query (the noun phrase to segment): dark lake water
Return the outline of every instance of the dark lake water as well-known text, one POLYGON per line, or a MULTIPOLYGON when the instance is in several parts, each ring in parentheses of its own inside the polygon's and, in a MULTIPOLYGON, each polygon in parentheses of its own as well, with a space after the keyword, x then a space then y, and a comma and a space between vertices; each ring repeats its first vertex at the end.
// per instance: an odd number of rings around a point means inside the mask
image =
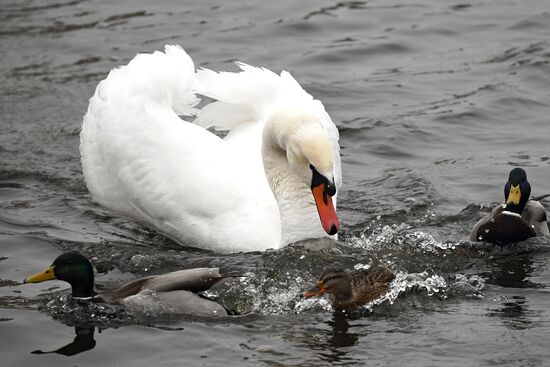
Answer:
POLYGON ((3 366, 106 365, 129 366, 258 366, 321 366, 325 365, 420 366, 550 366, 550 241, 538 238, 507 248, 464 242, 471 226, 502 198, 502 188, 512 166, 525 167, 535 195, 550 193, 550 4, 547 0, 517 1, 307 1, 145 1, 3 0, 0 9, 0 349, 3 366), (116 216, 92 202, 82 176, 78 149, 81 121, 96 85, 113 67, 127 63, 136 53, 160 50, 167 43, 182 44, 198 66, 235 71, 235 59, 277 71, 288 69, 305 89, 323 102, 340 130, 344 183, 339 200, 342 244, 314 251, 303 245, 261 253, 223 255, 182 248, 134 222, 116 216), (211 295, 244 315, 214 320, 166 315, 132 314, 116 307, 76 305, 67 298, 67 286, 61 282, 21 285, 22 278, 47 266, 59 253, 75 249, 91 257, 98 271, 98 283, 108 286, 142 275, 194 266, 229 266, 247 270, 249 277, 234 281, 211 295), (397 275, 388 295, 353 315, 333 315, 327 300, 301 300, 296 297, 329 263, 358 268, 369 265, 369 253, 385 261, 397 275), (72 356, 30 353, 55 350, 73 342, 72 356))

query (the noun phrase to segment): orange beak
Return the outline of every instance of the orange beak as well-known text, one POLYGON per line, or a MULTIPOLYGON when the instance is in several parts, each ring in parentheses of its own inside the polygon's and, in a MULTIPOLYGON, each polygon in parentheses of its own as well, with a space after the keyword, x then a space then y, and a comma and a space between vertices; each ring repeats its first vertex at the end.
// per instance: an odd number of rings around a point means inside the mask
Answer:
POLYGON ((332 200, 331 196, 327 193, 325 184, 321 184, 312 188, 313 197, 314 197, 317 209, 323 228, 329 235, 333 235, 337 233, 340 226, 339 222, 332 200))
POLYGON ((302 296, 306 298, 310 297, 314 297, 323 295, 326 291, 322 283, 317 283, 317 285, 309 290, 302 293, 302 296))

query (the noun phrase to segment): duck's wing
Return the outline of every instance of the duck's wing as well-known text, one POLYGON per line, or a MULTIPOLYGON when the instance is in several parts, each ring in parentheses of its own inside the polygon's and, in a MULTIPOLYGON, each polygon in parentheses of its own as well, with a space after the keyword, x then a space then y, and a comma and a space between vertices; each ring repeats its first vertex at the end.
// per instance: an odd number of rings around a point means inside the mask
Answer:
POLYGON ((538 201, 533 200, 529 200, 526 205, 522 213, 522 216, 527 223, 532 226, 537 236, 550 236, 550 231, 547 214, 545 209, 543 205, 538 201))
POLYGON ((471 231, 469 236, 469 240, 474 242, 483 240, 482 232, 480 230, 481 226, 485 226, 493 220, 497 215, 501 213, 503 209, 503 205, 499 205, 493 208, 491 212, 479 220, 473 227, 471 231))
POLYGON ((94 302, 117 303, 121 302, 126 298, 137 294, 144 289, 144 284, 152 277, 143 277, 145 278, 140 278, 127 283, 114 290, 106 290, 101 292, 95 296, 92 300, 94 302))
POLYGON ((136 219, 177 241, 189 245, 223 251, 258 250, 277 246, 280 235, 280 225, 276 203, 264 177, 249 167, 251 163, 241 156, 223 140, 201 127, 181 119, 178 115, 196 113, 194 107, 198 100, 192 90, 194 83, 194 64, 184 50, 176 46, 167 46, 165 52, 138 55, 126 66, 114 70, 98 86, 83 121, 80 147, 84 177, 93 198, 103 206, 136 219))
POLYGON ((353 272, 350 276, 350 281, 352 286, 353 300, 357 305, 361 305, 379 297, 385 293, 386 293, 389 288, 391 282, 396 276, 382 263, 378 263, 372 265, 369 269, 353 272))
POLYGON ((373 264, 370 268, 353 272, 351 275, 351 279, 352 286, 361 287, 373 287, 379 284, 383 284, 387 285, 396 277, 389 269, 386 265, 381 262, 373 263, 373 264))
POLYGON ((219 268, 194 268, 192 269, 188 269, 176 271, 160 275, 148 277, 142 286, 142 289, 147 289, 159 292, 167 292, 175 290, 185 290, 193 292, 199 292, 208 290, 214 285, 229 278, 226 276, 222 276, 219 272, 219 268))
POLYGON ((543 194, 545 195, 533 196, 530 200, 536 201, 540 201, 548 197, 550 197, 550 194, 543 194))
POLYGON ((218 268, 195 268, 176 271, 160 275, 154 275, 133 280, 112 291, 104 291, 99 294, 97 301, 109 303, 116 303, 121 301, 128 297, 135 295, 146 290, 157 292, 169 292, 177 290, 184 290, 195 293, 208 290, 214 285, 227 279, 235 276, 225 276, 220 274, 218 268))

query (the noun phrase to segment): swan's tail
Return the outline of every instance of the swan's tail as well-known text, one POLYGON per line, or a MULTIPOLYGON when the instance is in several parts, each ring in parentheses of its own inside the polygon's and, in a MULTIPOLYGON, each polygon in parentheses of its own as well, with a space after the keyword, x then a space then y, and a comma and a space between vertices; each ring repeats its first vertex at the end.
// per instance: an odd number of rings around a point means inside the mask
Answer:
POLYGON ((111 106, 118 108, 137 102, 146 103, 150 102, 168 105, 179 115, 191 115, 196 113, 195 106, 199 101, 193 92, 193 88, 195 81, 195 71, 193 61, 180 46, 172 45, 167 45, 164 52, 156 51, 151 54, 139 54, 125 66, 114 69, 110 72, 107 78, 99 83, 89 105, 88 114, 95 114, 100 109, 111 106))
MULTIPOLYGON (((106 79, 100 82, 90 100, 87 112, 84 117, 80 137, 81 160, 84 174, 88 188, 96 200, 106 206, 114 208, 118 211, 127 213, 132 211, 125 202, 114 203, 117 197, 124 197, 119 178, 125 174, 124 159, 136 161, 140 153, 138 149, 140 139, 143 141, 163 134, 170 135, 173 124, 182 121, 176 115, 191 115, 196 113, 196 106, 199 100, 193 92, 195 80, 195 71, 193 61, 180 46, 167 45, 164 52, 158 51, 151 54, 139 54, 126 65, 112 70, 106 79), (128 153, 121 157, 124 152, 128 153)), ((153 149, 151 141, 139 149, 153 149)))

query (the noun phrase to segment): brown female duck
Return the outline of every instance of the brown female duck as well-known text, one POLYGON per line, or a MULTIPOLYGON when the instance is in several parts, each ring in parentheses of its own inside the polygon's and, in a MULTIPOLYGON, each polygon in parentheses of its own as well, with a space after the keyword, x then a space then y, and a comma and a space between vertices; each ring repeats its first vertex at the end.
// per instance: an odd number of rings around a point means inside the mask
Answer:
POLYGON ((327 268, 321 275, 315 286, 311 289, 302 293, 302 297, 309 297, 320 296, 326 293, 330 294, 333 308, 337 310, 351 310, 361 306, 377 298, 385 293, 388 289, 391 282, 395 277, 393 273, 382 263, 376 263, 366 270, 359 270, 351 272, 346 272, 340 269, 332 268, 327 268))

